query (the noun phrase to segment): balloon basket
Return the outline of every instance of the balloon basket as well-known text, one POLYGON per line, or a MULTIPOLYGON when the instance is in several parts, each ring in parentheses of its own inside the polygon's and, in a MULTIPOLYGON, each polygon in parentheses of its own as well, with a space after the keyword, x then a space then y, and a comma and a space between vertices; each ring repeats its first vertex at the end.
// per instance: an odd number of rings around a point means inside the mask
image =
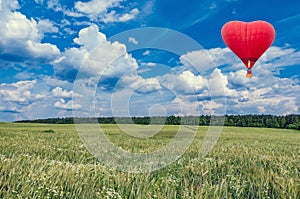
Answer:
POLYGON ((246 75, 247 78, 252 78, 252 74, 250 70, 250 72, 248 71, 246 75))

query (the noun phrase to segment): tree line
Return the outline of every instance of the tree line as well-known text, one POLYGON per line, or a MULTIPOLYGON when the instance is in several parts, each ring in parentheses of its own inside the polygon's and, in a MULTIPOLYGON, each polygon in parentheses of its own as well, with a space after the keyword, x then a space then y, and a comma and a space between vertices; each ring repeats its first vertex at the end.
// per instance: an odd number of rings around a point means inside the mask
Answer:
POLYGON ((147 125, 154 124, 177 125, 197 125, 201 126, 218 125, 230 126, 245 127, 254 127, 275 128, 292 129, 296 129, 300 130, 300 115, 294 114, 290 115, 283 116, 267 115, 236 115, 214 116, 203 115, 201 116, 189 116, 181 117, 177 116, 155 117, 110 117, 88 118, 75 118, 71 117, 67 118, 54 118, 31 120, 27 120, 17 121, 15 122, 30 123, 35 123, 58 124, 73 124, 74 122, 79 123, 90 123, 111 124, 133 124, 131 123, 138 124, 147 125))

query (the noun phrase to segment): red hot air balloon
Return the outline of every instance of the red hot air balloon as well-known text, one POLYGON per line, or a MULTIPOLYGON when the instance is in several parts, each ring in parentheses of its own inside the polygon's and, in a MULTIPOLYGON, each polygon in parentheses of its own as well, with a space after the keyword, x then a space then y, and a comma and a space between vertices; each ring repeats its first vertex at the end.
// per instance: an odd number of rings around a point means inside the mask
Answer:
POLYGON ((256 62, 266 50, 270 47, 273 42, 275 38, 275 31, 273 27, 270 23, 263 21, 257 21, 246 23, 248 22, 236 21, 230 21, 223 26, 221 31, 222 37, 225 43, 243 62, 248 69, 246 77, 251 78, 252 74, 251 70, 256 62))

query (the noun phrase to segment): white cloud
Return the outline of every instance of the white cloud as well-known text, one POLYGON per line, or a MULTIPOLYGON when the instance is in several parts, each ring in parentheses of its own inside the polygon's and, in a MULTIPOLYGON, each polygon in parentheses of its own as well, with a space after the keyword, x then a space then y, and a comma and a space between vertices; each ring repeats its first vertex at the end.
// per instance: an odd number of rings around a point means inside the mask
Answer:
POLYGON ((70 35, 72 35, 77 34, 77 31, 73 30, 70 28, 64 28, 64 32, 70 35))
POLYGON ((41 6, 44 2, 44 0, 34 0, 36 4, 41 4, 41 6))
POLYGON ((66 88, 66 87, 71 89, 72 87, 73 89, 73 84, 71 83, 66 80, 62 80, 58 79, 53 76, 43 76, 42 81, 42 82, 51 87, 62 87, 66 88))
POLYGON ((129 37, 128 40, 130 43, 137 45, 138 43, 138 42, 135 38, 131 37, 129 37))
POLYGON ((282 48, 274 46, 270 47, 260 59, 258 64, 256 65, 262 64, 260 65, 264 68, 261 68, 261 72, 263 69, 271 71, 272 70, 280 69, 286 67, 295 65, 299 64, 300 60, 300 52, 295 49, 291 48, 282 48))
POLYGON ((53 10, 57 12, 59 12, 63 11, 63 9, 60 3, 59 4, 59 0, 48 0, 47 3, 48 8, 53 10))
POLYGON ((59 29, 58 28, 54 26, 53 22, 52 22, 48 19, 44 19, 46 20, 42 20, 38 21, 37 25, 37 29, 42 33, 47 33, 47 32, 51 33, 55 33, 59 31, 59 29))
MULTIPOLYGON (((33 119, 55 117, 72 117, 72 112, 70 108, 72 107, 72 101, 67 101, 66 98, 72 97, 72 92, 73 85, 70 83, 53 78, 55 77, 44 76, 40 76, 40 80, 23 81, 19 81, 14 83, 8 84, 0 84, 0 121, 11 121, 29 119, 33 119), (53 106, 57 102, 59 97, 66 101, 63 104, 60 100, 56 105, 60 107, 60 108, 53 106)), ((77 104, 74 107, 76 111, 80 108, 77 104)))
POLYGON ((149 62, 145 64, 146 66, 153 67, 157 66, 157 64, 152 62, 149 62))
POLYGON ((264 106, 258 106, 258 112, 261 114, 265 113, 266 109, 265 110, 264 106))
POLYGON ((97 25, 93 24, 87 28, 81 29, 79 32, 79 37, 74 39, 74 42, 77 44, 82 46, 89 51, 91 51, 97 46, 102 44, 106 42, 106 36, 102 33, 98 31, 98 29, 97 25))
POLYGON ((133 74, 127 74, 120 79, 120 83, 119 84, 123 87, 128 89, 129 88, 136 92, 141 93, 149 93, 151 92, 160 90, 162 88, 157 78, 151 78, 145 79, 140 76, 133 74))
POLYGON ((69 10, 64 11, 65 14, 69 16, 75 17, 79 17, 86 16, 92 20, 93 21, 101 21, 105 23, 116 22, 125 22, 133 19, 139 14, 139 10, 136 8, 134 8, 127 13, 118 13, 114 10, 109 11, 109 9, 116 8, 123 8, 125 7, 120 4, 124 1, 122 0, 91 0, 87 2, 85 2, 79 1, 75 2, 75 10, 78 12, 74 12, 69 10))
POLYGON ((57 97, 66 98, 71 98, 73 93, 73 91, 69 91, 65 90, 64 89, 60 87, 57 87, 53 89, 52 92, 53 96, 57 97))
POLYGON ((27 80, 33 78, 35 74, 34 73, 30 73, 26 71, 22 72, 20 72, 15 75, 14 78, 18 79, 19 80, 27 80))
POLYGON ((124 14, 119 14, 114 10, 113 10, 110 12, 104 15, 101 19, 101 21, 106 22, 104 23, 117 22, 126 22, 131 20, 135 18, 139 14, 139 10, 136 8, 132 10, 128 13, 124 14))
POLYGON ((7 16, 3 16, 0 21, 4 28, 2 30, 3 36, 7 39, 12 39, 29 40, 39 40, 43 37, 42 36, 38 30, 36 21, 33 19, 30 20, 26 18, 27 17, 19 12, 12 12, 7 16))
POLYGON ((142 54, 145 56, 150 55, 151 52, 148 50, 147 50, 142 54))
POLYGON ((201 76, 195 76, 192 72, 188 71, 185 71, 180 74, 167 74, 161 77, 160 80, 161 84, 170 89, 174 91, 176 91, 176 93, 194 95, 200 92, 205 88, 207 87, 207 80, 201 76))
MULTIPOLYGON (((63 53, 63 57, 56 61, 55 70, 57 75, 64 75, 72 70, 77 71, 80 67, 81 75, 85 75, 84 78, 95 77, 119 77, 131 70, 136 70, 138 67, 136 60, 132 56, 128 54, 126 50, 126 46, 117 42, 113 42, 107 41, 105 35, 102 33, 98 32, 98 29, 96 25, 91 25, 90 27, 82 29, 79 33, 79 37, 73 40, 78 44, 81 45, 79 48, 72 48, 68 49, 63 53)), ((74 78, 74 74, 70 75, 74 78)))
POLYGON ((273 97, 267 96, 254 98, 244 101, 236 102, 236 105, 232 105, 234 106, 230 107, 236 111, 239 111, 240 114, 257 114, 255 113, 273 114, 282 115, 296 113, 299 111, 297 105, 296 101, 296 97, 287 97, 279 95, 275 97, 273 97))
POLYGON ((187 97, 181 96, 176 96, 176 98, 170 102, 165 105, 166 109, 170 110, 175 116, 195 116, 204 115, 217 114, 222 114, 222 110, 221 113, 220 113, 219 109, 223 110, 224 104, 218 103, 214 101, 207 100, 197 101, 191 101, 186 98, 187 97))
POLYGON ((25 43, 27 45, 27 49, 31 54, 32 57, 37 58, 44 58, 46 59, 51 60, 59 55, 60 52, 58 48, 54 45, 47 43, 41 43, 29 40, 25 43))
POLYGON ((41 100, 46 98, 47 97, 43 94, 37 94, 35 97, 36 99, 41 100))
POLYGON ((148 15, 152 14, 154 9, 155 4, 155 0, 150 0, 146 2, 142 9, 142 14, 147 16, 148 15))
POLYGON ((260 89, 251 89, 250 91, 248 90, 241 91, 241 96, 243 96, 243 99, 251 100, 252 99, 263 99, 265 94, 266 94, 272 90, 272 88, 262 88, 260 89))
POLYGON ((60 101, 55 102, 54 107, 61 109, 72 110, 80 109, 81 107, 81 105, 77 104, 73 104, 73 100, 70 100, 66 102, 64 99, 60 99, 60 101))
POLYGON ((105 23, 116 22, 118 21, 118 17, 119 17, 115 10, 113 10, 107 13, 101 17, 101 21, 103 21, 105 23))
POLYGON ((5 3, 6 3, 8 9, 12 10, 16 10, 16 9, 20 8, 20 4, 19 6, 18 0, 12 0, 6 1, 8 0, 4 1, 3 0, 2 4, 5 3))
POLYGON ((173 100, 165 105, 166 109, 173 113, 176 116, 185 116, 198 115, 198 113, 197 109, 198 103, 196 102, 191 102, 187 100, 186 99, 186 98, 180 96, 176 96, 173 100))
MULTIPOLYGON (((60 53, 59 49, 55 45, 41 42, 44 36, 44 32, 51 29, 55 31, 53 26, 51 26, 50 21, 44 20, 37 22, 33 19, 27 19, 26 16, 19 12, 8 10, 9 5, 4 12, 0 12, 0 26, 2 27, 0 30, 0 48, 3 54, 15 55, 19 57, 28 58, 28 57, 39 58, 50 60, 59 55, 60 53)), ((16 3, 12 4, 16 7, 16 3)))
POLYGON ((209 91, 211 96, 219 96, 223 97, 226 96, 231 97, 235 97, 239 94, 234 89, 230 89, 228 86, 229 83, 228 78, 227 76, 222 73, 220 69, 215 69, 210 75, 207 80, 209 87, 209 91))
POLYGON ((233 71, 228 73, 228 79, 230 79, 230 83, 234 86, 236 87, 239 86, 243 86, 250 87, 251 85, 252 84, 259 81, 259 78, 254 74, 252 78, 251 79, 247 78, 245 78, 246 76, 246 70, 239 70, 237 71, 233 71))
POLYGON ((72 23, 73 25, 80 26, 89 26, 93 24, 92 22, 88 21, 74 21, 76 22, 72 23))
POLYGON ((106 12, 108 8, 117 7, 122 0, 90 0, 92 1, 84 2, 79 1, 75 2, 75 7, 78 11, 83 13, 88 14, 89 17, 93 19, 97 18, 101 13, 106 12))
POLYGON ((139 14, 139 11, 136 7, 134 10, 133 8, 130 12, 123 15, 119 17, 117 21, 120 22, 124 22, 129 21, 133 19, 139 14))
POLYGON ((221 49, 223 48, 212 48, 214 49, 205 50, 205 49, 197 51, 193 51, 183 55, 180 58, 181 63, 185 65, 185 67, 191 67, 195 69, 199 72, 202 73, 221 65, 232 65, 237 61, 229 49, 227 48, 221 49))
MULTIPOLYGON (((223 107, 224 105, 225 104, 218 103, 214 101, 210 100, 211 101, 205 100, 204 101, 200 101, 199 104, 199 108, 201 112, 201 114, 210 115, 215 115, 219 112, 217 112, 218 109, 223 107)), ((199 116, 199 113, 198 114, 199 116)))
POLYGON ((1 100, 5 102, 15 102, 28 104, 31 98, 31 90, 35 85, 38 82, 35 80, 31 80, 33 81, 20 81, 15 83, 9 84, 0 84, 0 92, 1 100))
MULTIPOLYGON (((139 13, 139 11, 136 7, 130 10, 126 7, 120 4, 125 1, 122 0, 102 0, 78 1, 74 2, 74 8, 69 9, 64 6, 60 4, 59 0, 48 0, 47 4, 49 9, 51 9, 57 12, 63 12, 66 16, 79 18, 80 17, 89 17, 90 21, 97 22, 112 23, 110 22, 125 22, 134 19, 139 13), (119 13, 116 12, 115 8, 123 11, 118 11, 119 13)), ((74 25, 78 23, 75 21, 74 25)))
POLYGON ((232 97, 237 96, 237 92, 233 89, 229 88, 228 77, 222 73, 220 69, 216 69, 209 74, 205 76, 197 75, 194 74, 190 71, 184 71, 179 74, 167 74, 159 78, 162 85, 163 85, 172 90, 176 91, 177 94, 184 95, 193 95, 197 96, 201 98, 218 97, 224 97, 228 95, 232 97))

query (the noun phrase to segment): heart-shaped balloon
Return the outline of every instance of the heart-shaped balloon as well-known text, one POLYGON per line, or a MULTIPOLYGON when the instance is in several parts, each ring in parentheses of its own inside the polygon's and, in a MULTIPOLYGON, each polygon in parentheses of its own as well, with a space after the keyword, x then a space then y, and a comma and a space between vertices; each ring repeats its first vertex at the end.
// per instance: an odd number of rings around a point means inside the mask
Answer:
POLYGON ((273 27, 270 23, 263 21, 257 21, 246 23, 248 22, 236 21, 227 22, 223 27, 221 31, 222 37, 225 43, 243 62, 248 69, 247 77, 252 77, 251 69, 259 58, 260 58, 265 51, 270 47, 273 42, 275 38, 275 31, 273 27))

